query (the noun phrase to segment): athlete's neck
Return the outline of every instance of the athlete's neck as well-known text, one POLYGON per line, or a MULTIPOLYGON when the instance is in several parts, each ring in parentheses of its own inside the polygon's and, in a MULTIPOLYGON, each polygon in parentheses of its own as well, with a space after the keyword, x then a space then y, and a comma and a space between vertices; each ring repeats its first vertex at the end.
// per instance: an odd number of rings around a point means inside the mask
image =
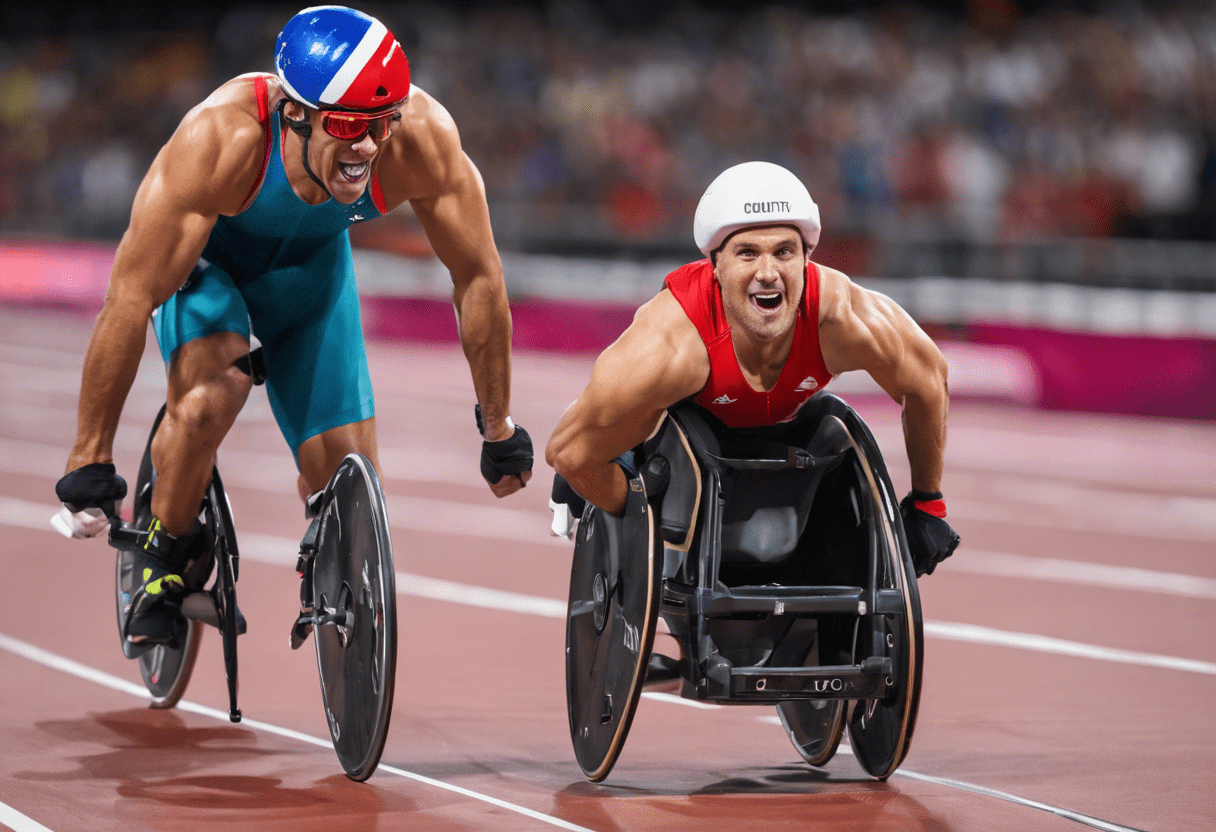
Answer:
POLYGON ((288 182, 296 196, 308 205, 318 205, 330 199, 330 195, 310 176, 303 163, 303 139, 291 129, 284 129, 282 133, 281 157, 288 182))
POLYGON ((728 313, 727 318, 731 328, 732 345, 737 362, 745 379, 753 389, 759 392, 769 392, 774 388, 791 353, 794 336, 795 326, 791 326, 785 333, 775 338, 759 338, 731 320, 728 313))

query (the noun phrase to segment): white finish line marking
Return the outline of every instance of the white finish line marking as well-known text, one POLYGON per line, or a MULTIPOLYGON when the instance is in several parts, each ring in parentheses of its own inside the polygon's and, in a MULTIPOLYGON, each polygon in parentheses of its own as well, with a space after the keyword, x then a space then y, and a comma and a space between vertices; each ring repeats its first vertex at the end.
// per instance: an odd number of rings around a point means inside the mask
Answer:
MULTIPOLYGON (((42 649, 28 643, 0 633, 0 648, 20 657, 99 685, 146 700, 150 698, 150 694, 141 686, 42 649)), ((377 770, 393 774, 514 812, 556 827, 577 832, 592 832, 586 828, 522 806, 386 764, 381 764, 377 770)), ((257 720, 242 719, 242 726, 332 750, 332 741, 257 720)), ((183 700, 175 708, 230 724, 229 715, 226 711, 183 700)), ((13 826, 20 832, 36 832, 45 828, 30 821, 28 826, 13 826)), ((8 820, 0 811, 0 820, 8 824, 8 820)))
MULTIPOLYGON (((1035 634, 1006 631, 971 624, 925 620, 925 635, 951 640, 1023 649, 1039 652, 1211 675, 1216 675, 1216 663, 1206 661, 1098 646, 1035 634)), ((566 601, 455 582, 397 571, 395 575, 399 591, 412 596, 482 608, 535 615, 548 618, 565 619, 566 601)), ((299 540, 276 536, 240 532, 239 537, 242 558, 274 565, 295 566, 299 540)), ((0 496, 0 524, 11 525, 53 533, 48 520, 58 508, 0 496)))

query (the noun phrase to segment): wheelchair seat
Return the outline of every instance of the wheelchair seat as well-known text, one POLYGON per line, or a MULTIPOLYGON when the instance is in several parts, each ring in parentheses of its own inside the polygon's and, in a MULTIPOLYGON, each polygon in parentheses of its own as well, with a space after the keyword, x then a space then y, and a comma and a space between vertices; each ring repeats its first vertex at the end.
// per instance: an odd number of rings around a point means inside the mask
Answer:
MULTIPOLYGON (((687 553, 700 506, 703 472, 713 472, 721 504, 717 522, 720 529, 719 560, 725 565, 776 565, 788 562, 817 532, 807 530, 823 479, 843 462, 851 446, 851 438, 839 420, 818 418, 814 411, 793 423, 762 429, 730 429, 697 405, 684 403, 670 410, 669 418, 679 426, 674 430, 661 425, 644 447, 645 456, 663 456, 672 472, 659 511, 667 555, 664 577, 675 577, 676 551, 687 553)), ((781 582, 770 569, 764 583, 781 582)))

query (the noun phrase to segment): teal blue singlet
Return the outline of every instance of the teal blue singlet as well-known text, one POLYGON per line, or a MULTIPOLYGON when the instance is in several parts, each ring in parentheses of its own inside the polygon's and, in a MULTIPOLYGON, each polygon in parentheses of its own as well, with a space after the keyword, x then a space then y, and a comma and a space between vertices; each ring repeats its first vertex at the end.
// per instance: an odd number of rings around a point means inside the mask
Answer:
POLYGON ((269 129, 267 162, 256 200, 238 216, 219 216, 199 263, 187 284, 154 313, 153 324, 164 360, 169 363, 175 350, 188 341, 224 330, 258 338, 263 344, 269 401, 278 424, 294 455, 303 441, 328 429, 372 417, 374 408, 347 227, 383 215, 375 174, 360 200, 348 206, 331 199, 313 207, 302 201, 290 187, 281 156, 281 129, 278 113, 269 111, 264 77, 253 77, 264 125, 269 129))

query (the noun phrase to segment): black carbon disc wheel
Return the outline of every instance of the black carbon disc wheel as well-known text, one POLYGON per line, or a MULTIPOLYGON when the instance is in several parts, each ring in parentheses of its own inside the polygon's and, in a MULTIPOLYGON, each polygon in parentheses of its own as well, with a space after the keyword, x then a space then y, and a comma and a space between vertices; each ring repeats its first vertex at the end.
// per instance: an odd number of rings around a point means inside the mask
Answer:
MULTIPOLYGON (((847 726, 853 753, 867 773, 881 780, 887 779, 900 765, 909 750, 917 716, 923 672, 923 626, 917 582, 903 530, 902 521, 885 469, 874 466, 870 469, 873 494, 871 505, 871 528, 886 556, 886 585, 902 589, 904 607, 900 614, 864 616, 858 629, 858 649, 875 642, 885 645, 886 653, 892 660, 893 672, 887 681, 887 695, 882 699, 856 702, 847 726)), ((873 452, 866 448, 867 456, 874 458, 873 452)))
POLYGON ((313 565, 313 602, 317 617, 326 620, 314 628, 323 704, 335 750, 346 775, 356 781, 366 780, 375 771, 384 749, 391 714, 395 681, 397 625, 394 567, 387 515, 379 480, 369 460, 357 453, 345 458, 327 485, 313 565))
POLYGON ((641 693, 656 628, 661 587, 661 559, 656 528, 641 478, 632 479, 624 517, 619 519, 590 506, 579 527, 573 559, 567 621, 566 658, 567 697, 569 722, 576 758, 587 779, 597 783, 607 777, 622 749, 641 693))

